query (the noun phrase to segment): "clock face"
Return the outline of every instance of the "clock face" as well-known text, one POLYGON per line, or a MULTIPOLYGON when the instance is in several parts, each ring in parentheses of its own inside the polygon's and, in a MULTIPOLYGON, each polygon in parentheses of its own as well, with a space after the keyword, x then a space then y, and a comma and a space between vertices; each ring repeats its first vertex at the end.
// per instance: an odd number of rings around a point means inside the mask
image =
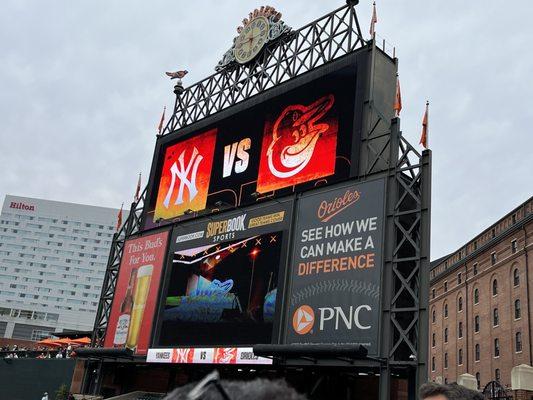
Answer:
POLYGON ((245 26, 236 40, 234 50, 234 55, 237 62, 243 64, 253 59, 261 50, 268 40, 269 22, 265 17, 261 16, 255 18, 245 26))

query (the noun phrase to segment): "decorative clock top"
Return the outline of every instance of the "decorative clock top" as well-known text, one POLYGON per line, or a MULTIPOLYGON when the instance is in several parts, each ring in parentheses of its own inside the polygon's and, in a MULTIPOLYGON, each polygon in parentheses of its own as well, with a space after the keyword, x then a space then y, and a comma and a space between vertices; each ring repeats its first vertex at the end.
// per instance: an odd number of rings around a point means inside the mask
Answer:
POLYGON ((282 14, 276 11, 274 7, 267 6, 263 6, 250 13, 248 17, 243 20, 243 25, 237 28, 238 36, 234 38, 233 45, 224 55, 222 60, 220 61, 215 69, 220 70, 235 62, 244 64, 255 58, 261 51, 265 45, 275 40, 285 33, 292 29, 281 20, 282 14))
POLYGON ((269 21, 264 16, 259 16, 250 21, 241 31, 235 42, 233 50, 236 61, 243 64, 253 59, 261 50, 268 40, 269 21))

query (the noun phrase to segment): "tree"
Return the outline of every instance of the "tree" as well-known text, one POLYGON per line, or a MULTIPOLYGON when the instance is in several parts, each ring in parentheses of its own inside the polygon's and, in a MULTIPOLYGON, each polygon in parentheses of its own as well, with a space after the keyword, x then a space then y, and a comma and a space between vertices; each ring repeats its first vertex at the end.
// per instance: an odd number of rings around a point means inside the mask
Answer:
POLYGON ((66 384, 62 384, 55 393, 55 400, 66 400, 68 399, 69 391, 66 384))

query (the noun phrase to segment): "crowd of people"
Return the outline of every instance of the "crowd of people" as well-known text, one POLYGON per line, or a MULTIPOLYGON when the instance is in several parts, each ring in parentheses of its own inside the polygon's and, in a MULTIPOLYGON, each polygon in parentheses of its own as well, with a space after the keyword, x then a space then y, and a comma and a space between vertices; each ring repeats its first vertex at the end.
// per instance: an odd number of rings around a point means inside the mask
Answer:
MULTIPOLYGON (((56 347, 57 348, 52 348, 45 346, 20 347, 16 344, 11 347, 9 346, 4 346, 0 347, 0 355, 4 358, 36 358, 40 359, 61 358, 71 358, 76 356, 75 350, 72 345, 56 347)), ((77 346, 77 348, 85 346, 77 346)))
MULTIPOLYGON (((221 380, 217 371, 213 371, 198 382, 191 383, 177 388, 165 396, 162 400, 217 400, 221 399, 230 400, 306 400, 309 398, 303 394, 299 393, 284 380, 269 380, 260 378, 249 381, 239 381, 221 380)), ((419 400, 483 400, 484 396, 479 392, 454 383, 448 384, 439 384, 431 382, 422 385, 419 390, 419 400)))

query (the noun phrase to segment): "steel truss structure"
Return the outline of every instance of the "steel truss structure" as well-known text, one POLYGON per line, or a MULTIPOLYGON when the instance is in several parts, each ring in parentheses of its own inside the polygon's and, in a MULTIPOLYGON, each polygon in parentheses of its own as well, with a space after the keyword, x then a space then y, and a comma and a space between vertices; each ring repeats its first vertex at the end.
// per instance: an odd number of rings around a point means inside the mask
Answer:
POLYGON ((176 99, 174 111, 163 132, 164 135, 196 122, 300 75, 361 48, 367 44, 362 35, 354 6, 344 6, 314 21, 298 30, 287 33, 274 42, 268 45, 258 57, 246 65, 233 64, 185 89, 176 99))
MULTIPOLYGON (((365 106, 358 178, 363 180, 371 176, 387 176, 387 189, 385 257, 382 285, 382 305, 380 357, 368 365, 380 371, 380 400, 390 398, 391 377, 400 375, 408 378, 410 398, 416 398, 416 388, 427 379, 427 330, 428 314, 431 169, 431 151, 424 151, 421 155, 401 134, 398 118, 393 118, 374 104, 371 91, 365 102, 365 106)), ((348 4, 299 29, 284 35, 268 46, 258 58, 245 66, 232 64, 188 88, 177 90, 174 111, 163 132, 163 136, 194 123, 311 70, 367 46, 373 57, 380 51, 373 41, 365 41, 362 36, 354 5, 348 4)), ((100 348, 103 344, 125 240, 140 232, 142 213, 146 196, 146 188, 137 202, 132 204, 130 212, 124 224, 114 237, 109 257, 92 338, 92 345, 100 348)), ((371 81, 375 72, 371 69, 371 81)))

